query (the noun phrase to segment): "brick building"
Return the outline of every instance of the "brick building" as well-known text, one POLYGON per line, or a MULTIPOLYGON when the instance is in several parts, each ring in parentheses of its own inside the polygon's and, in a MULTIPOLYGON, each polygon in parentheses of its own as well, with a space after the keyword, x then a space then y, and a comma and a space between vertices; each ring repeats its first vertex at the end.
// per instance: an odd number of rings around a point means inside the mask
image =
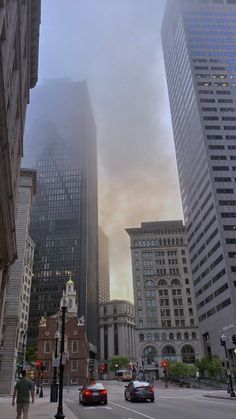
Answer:
MULTIPOLYGON (((75 384, 84 384, 87 380, 88 376, 89 356, 89 345, 86 334, 84 320, 78 318, 77 310, 76 293, 73 282, 71 279, 67 281, 65 294, 68 304, 68 310, 66 314, 65 329, 65 354, 66 362, 64 368, 64 384, 72 385, 75 384)), ((38 343, 38 359, 44 363, 45 369, 43 376, 43 384, 50 385, 53 381, 53 377, 54 371, 53 362, 56 352, 59 357, 60 345, 60 335, 57 339, 57 335, 60 330, 61 322, 60 317, 60 310, 58 313, 45 319, 41 318, 39 326, 38 343)))

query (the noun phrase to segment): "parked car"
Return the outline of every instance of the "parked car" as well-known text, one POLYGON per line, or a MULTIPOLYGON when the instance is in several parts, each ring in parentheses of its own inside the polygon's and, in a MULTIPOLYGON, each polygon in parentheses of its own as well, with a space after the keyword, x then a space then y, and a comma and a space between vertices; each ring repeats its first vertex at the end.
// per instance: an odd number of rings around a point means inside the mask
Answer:
POLYGON ((124 394, 125 400, 132 401, 144 400, 143 401, 149 400, 153 403, 155 399, 154 392, 154 386, 148 382, 140 381, 131 381, 126 387, 125 385, 125 390, 124 394))
POLYGON ((116 371, 116 374, 117 380, 124 382, 127 381, 127 382, 132 380, 133 376, 132 375, 132 371, 128 370, 120 370, 116 371))
POLYGON ((84 405, 96 403, 103 403, 105 406, 107 403, 107 391, 101 383, 92 383, 90 384, 85 385, 81 388, 79 388, 80 393, 79 394, 79 402, 83 404, 84 405))

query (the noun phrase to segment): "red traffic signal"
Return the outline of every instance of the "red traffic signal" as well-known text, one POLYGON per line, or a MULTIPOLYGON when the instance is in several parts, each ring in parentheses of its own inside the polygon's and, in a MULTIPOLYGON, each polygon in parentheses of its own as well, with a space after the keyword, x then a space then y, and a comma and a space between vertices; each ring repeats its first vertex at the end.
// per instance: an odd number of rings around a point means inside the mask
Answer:
POLYGON ((167 369, 169 366, 169 361, 167 360, 162 360, 161 365, 164 369, 167 369))
POLYGON ((38 360, 35 362, 35 365, 38 370, 39 368, 40 370, 41 364, 42 366, 42 361, 38 360))

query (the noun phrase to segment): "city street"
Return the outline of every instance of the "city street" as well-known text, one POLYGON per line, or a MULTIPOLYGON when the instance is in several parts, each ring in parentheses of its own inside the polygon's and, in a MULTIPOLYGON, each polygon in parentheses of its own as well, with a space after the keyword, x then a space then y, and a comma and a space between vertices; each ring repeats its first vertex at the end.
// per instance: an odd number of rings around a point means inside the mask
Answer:
POLYGON ((167 388, 158 389, 158 382, 155 386, 155 390, 156 398, 155 403, 145 402, 136 402, 132 403, 124 400, 124 383, 116 382, 105 382, 104 384, 108 390, 108 406, 84 406, 79 404, 77 395, 74 390, 70 393, 65 393, 65 399, 67 405, 77 418, 82 419, 140 419, 144 418, 151 419, 200 419, 204 418, 209 419, 222 419, 225 417, 228 419, 235 419, 236 400, 216 399, 204 397, 204 394, 208 394, 217 395, 217 390, 212 391, 193 389, 167 388))

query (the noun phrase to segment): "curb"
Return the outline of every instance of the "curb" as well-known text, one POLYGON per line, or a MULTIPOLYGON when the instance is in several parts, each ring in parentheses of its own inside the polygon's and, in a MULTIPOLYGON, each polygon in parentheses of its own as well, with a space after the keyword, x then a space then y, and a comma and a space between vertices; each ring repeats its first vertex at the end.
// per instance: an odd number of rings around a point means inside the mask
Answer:
POLYGON ((203 395, 203 397, 211 398, 216 399, 231 400, 236 401, 236 397, 219 396, 209 395, 203 395))

